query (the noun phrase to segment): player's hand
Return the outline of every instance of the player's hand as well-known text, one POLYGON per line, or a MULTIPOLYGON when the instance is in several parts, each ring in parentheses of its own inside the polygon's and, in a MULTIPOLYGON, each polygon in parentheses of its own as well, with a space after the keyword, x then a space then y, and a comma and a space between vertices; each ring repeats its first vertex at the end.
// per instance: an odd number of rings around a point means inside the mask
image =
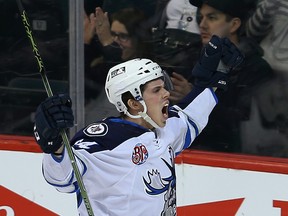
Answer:
POLYGON ((45 153, 52 153, 58 150, 62 145, 62 139, 60 135, 60 129, 66 129, 73 126, 74 118, 73 113, 71 108, 72 104, 71 99, 68 94, 59 94, 48 98, 43 102, 39 105, 36 111, 35 117, 34 136, 37 142, 45 153))
POLYGON ((225 38, 220 38, 217 36, 213 35, 211 39, 208 44, 204 47, 200 58, 198 62, 193 69, 192 74, 195 78, 195 85, 201 87, 214 87, 221 88, 225 90, 227 87, 227 81, 229 73, 233 70, 240 64, 241 64, 244 58, 243 54, 240 51, 229 39, 225 38))

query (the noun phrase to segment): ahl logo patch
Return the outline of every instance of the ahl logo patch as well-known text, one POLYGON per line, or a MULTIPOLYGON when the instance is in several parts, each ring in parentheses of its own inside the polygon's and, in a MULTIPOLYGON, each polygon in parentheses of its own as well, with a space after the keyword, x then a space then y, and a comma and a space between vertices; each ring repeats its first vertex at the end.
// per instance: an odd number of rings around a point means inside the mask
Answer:
POLYGON ((121 74, 125 73, 125 67, 121 67, 121 68, 115 70, 111 72, 111 78, 113 78, 121 74))
POLYGON ((86 133, 86 135, 91 137, 96 136, 103 136, 107 134, 108 130, 108 126, 104 123, 94 123, 87 126, 83 131, 85 135, 86 133))
POLYGON ((148 152, 145 146, 146 145, 144 145, 140 143, 138 143, 134 148, 132 156, 132 162, 137 165, 141 165, 141 164, 145 163, 148 158, 148 152))

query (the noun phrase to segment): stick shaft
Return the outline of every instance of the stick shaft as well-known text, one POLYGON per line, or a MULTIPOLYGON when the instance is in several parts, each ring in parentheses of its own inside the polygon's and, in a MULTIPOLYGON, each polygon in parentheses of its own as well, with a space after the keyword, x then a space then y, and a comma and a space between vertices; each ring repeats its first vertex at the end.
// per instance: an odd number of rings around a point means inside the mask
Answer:
MULTIPOLYGON (((46 71, 41 57, 34 39, 32 30, 31 30, 29 21, 23 6, 21 0, 16 0, 21 16, 24 27, 32 47, 32 49, 38 65, 40 74, 45 88, 47 93, 48 97, 53 96, 53 93, 46 75, 46 71)), ((70 144, 69 140, 65 131, 66 130, 61 130, 61 134, 63 141, 63 142, 68 153, 75 176, 80 189, 81 195, 85 204, 87 211, 87 212, 89 216, 94 216, 92 208, 83 182, 81 174, 78 167, 76 163, 76 160, 71 147, 70 144)))

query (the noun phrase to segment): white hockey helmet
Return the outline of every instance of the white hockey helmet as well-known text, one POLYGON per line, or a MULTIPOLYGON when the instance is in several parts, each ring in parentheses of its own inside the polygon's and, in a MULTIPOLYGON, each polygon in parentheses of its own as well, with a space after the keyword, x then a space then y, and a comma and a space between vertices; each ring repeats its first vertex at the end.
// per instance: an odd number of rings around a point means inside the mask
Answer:
POLYGON ((140 86, 145 84, 150 81, 163 77, 165 81, 167 75, 161 68, 158 64, 148 59, 137 58, 137 59, 130 60, 119 64, 111 68, 108 73, 106 80, 105 89, 107 97, 110 103, 114 104, 119 112, 123 112, 127 115, 133 118, 138 118, 142 117, 147 118, 146 112, 147 108, 145 103, 142 97, 140 86), (138 114, 138 116, 134 116, 129 113, 127 108, 122 99, 122 94, 126 92, 130 92, 137 101, 141 102, 144 107, 144 111, 138 114))

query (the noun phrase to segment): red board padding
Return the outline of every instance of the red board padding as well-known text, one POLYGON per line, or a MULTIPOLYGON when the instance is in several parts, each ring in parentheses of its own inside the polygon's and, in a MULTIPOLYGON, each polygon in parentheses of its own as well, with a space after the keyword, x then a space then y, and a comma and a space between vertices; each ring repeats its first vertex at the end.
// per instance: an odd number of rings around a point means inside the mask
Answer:
POLYGON ((41 148, 39 146, 35 141, 33 137, 27 136, 8 135, 0 135, 0 150, 18 151, 33 152, 38 152, 38 153, 42 152, 41 148))
POLYGON ((187 149, 179 155, 176 159, 176 163, 181 164, 183 163, 188 164, 200 165, 214 167, 229 168, 233 169, 254 171, 274 173, 284 174, 288 174, 288 158, 279 158, 259 156, 246 155, 240 154, 226 153, 212 152, 195 150, 187 149))
POLYGON ((20 215, 18 216, 25 215, 29 215, 50 216, 56 216, 59 214, 56 214, 45 208, 29 200, 22 196, 21 196, 14 192, 0 185, 0 195, 1 193, 0 200, 0 216, 13 215, 20 215))

